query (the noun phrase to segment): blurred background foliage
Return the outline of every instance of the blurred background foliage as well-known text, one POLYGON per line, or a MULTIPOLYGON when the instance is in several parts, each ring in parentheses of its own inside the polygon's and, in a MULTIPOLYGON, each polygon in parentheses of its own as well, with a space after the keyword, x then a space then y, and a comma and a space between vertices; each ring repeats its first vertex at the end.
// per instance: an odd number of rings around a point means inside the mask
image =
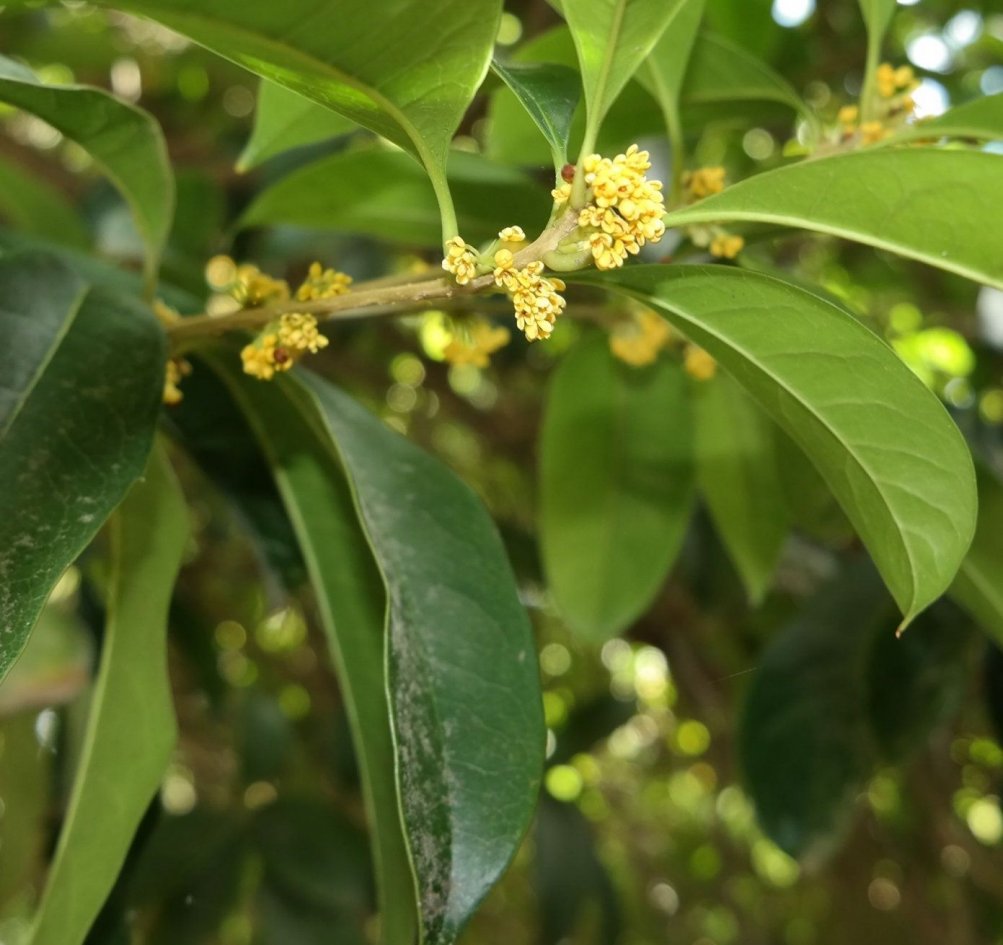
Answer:
MULTIPOLYGON (((656 602, 625 639, 590 648, 573 638, 548 599, 534 539, 536 442, 546 378, 584 328, 566 319, 546 346, 513 342, 485 369, 442 362, 449 322, 435 311, 385 323, 341 325, 317 365, 458 471, 480 493, 499 522, 537 632, 549 739, 545 790, 536 822, 510 871, 466 934, 469 943, 752 945, 1003 943, 1003 748, 1003 657, 955 606, 942 601, 896 643, 894 614, 843 517, 792 448, 779 441, 778 460, 794 526, 765 599, 753 607, 705 509, 694 515, 679 561, 656 602), (803 756, 815 754, 818 776, 805 781, 803 756)), ((302 567, 269 479, 222 396, 217 414, 178 407, 171 415, 196 531, 172 610, 172 676, 182 736, 172 765, 90 941, 241 945, 366 942, 375 933, 364 820, 350 742, 302 567)), ((354 147, 346 136, 279 154, 247 174, 234 169, 250 135, 257 90, 252 77, 151 23, 67 1, 61 8, 0 13, 2 52, 23 58, 44 78, 101 85, 153 112, 163 124, 179 179, 178 209, 164 276, 195 311, 204 297, 204 261, 222 251, 294 280, 317 258, 361 279, 434 261, 435 250, 391 249, 375 239, 291 226, 239 229, 234 224, 258 192, 318 158, 354 147)), ((103 558, 98 547, 62 579, 25 657, 0 691, 0 944, 17 943, 53 842, 78 754, 92 657, 99 645, 103 558)), ((884 253, 818 236, 747 236, 754 264, 819 284, 879 331, 946 404, 990 467, 999 449, 1003 409, 1003 294, 884 253)), ((20 230, 137 265, 141 249, 124 205, 77 148, 31 115, 0 110, 0 215, 20 230)), ((866 40, 856 0, 708 0, 708 25, 774 66, 827 121, 859 92, 866 40)), ((917 69, 921 113, 1003 90, 1003 11, 994 0, 901 0, 886 57, 917 69)), ((694 165, 724 164, 733 180, 777 164, 795 133, 789 108, 743 103, 688 111, 686 143, 694 165)), ((513 0, 498 41, 513 49, 559 22, 543 1, 513 0)), ((631 120, 653 132, 644 142, 665 166, 656 108, 631 88, 631 120)), ((491 132, 486 99, 469 114, 458 145, 480 151, 491 132)), ((186 385, 213 385, 211 373, 196 371, 186 385)))

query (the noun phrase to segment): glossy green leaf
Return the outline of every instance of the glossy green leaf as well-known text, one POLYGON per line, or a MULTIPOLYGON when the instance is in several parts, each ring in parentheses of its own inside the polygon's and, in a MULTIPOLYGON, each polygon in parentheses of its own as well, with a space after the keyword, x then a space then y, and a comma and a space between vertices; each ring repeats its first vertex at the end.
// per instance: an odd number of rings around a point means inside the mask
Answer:
POLYGON ((66 818, 29 941, 31 945, 81 945, 118 875, 142 816, 161 783, 177 735, 167 667, 167 617, 170 598, 188 536, 185 502, 165 456, 159 451, 154 453, 143 480, 135 485, 111 521, 111 559, 106 622, 99 670, 90 704, 85 741, 66 818))
POLYGON ((691 56, 697 40, 697 32, 704 12, 705 0, 686 0, 675 7, 673 20, 653 48, 642 67, 637 71, 637 80, 648 89, 659 102, 664 112, 668 109, 678 110, 684 78, 692 67, 691 56))
POLYGON ((697 475, 698 486, 720 536, 753 602, 759 602, 767 590, 788 531, 789 515, 777 463, 773 424, 728 375, 719 374, 710 380, 695 383, 693 393, 697 475))
POLYGON ((619 633, 649 607, 679 551, 691 513, 694 490, 693 436, 686 377, 679 363, 664 359, 642 370, 617 361, 610 353, 606 337, 598 334, 582 342, 562 360, 549 388, 540 439, 540 537, 544 566, 554 598, 570 625, 585 638, 601 642, 619 633))
MULTIPOLYGON (((702 30, 694 44, 682 85, 682 99, 691 104, 702 104, 741 101, 775 101, 803 114, 808 110, 801 98, 789 83, 765 62, 726 38, 702 30)), ((655 62, 660 53, 657 47, 649 62, 655 62)))
POLYGON ((322 141, 357 130, 358 126, 348 118, 314 101, 273 82, 263 79, 260 84, 252 134, 238 160, 237 170, 247 171, 276 155, 289 150, 322 141))
POLYGON ((19 654, 54 583, 88 543, 145 467, 161 399, 166 345, 162 330, 150 310, 125 297, 89 286, 55 257, 39 253, 22 253, 0 258, 0 376, 4 379, 0 396, 0 679, 19 654))
POLYGON ((405 148, 426 167, 442 208, 444 229, 452 229, 451 209, 444 171, 450 141, 488 69, 501 11, 501 0, 389 0, 366 4, 331 3, 327 0, 287 0, 281 3, 236 4, 230 0, 102 0, 102 4, 149 16, 253 72, 321 104, 405 148))
POLYGON ((44 85, 29 70, 12 60, 0 55, 0 99, 39 117, 85 149, 115 184, 129 204, 146 247, 148 281, 154 277, 170 228, 174 205, 174 181, 162 132, 152 116, 100 89, 77 85, 44 85))
POLYGON ((952 108, 933 118, 915 122, 888 140, 893 143, 905 140, 923 140, 941 137, 981 140, 1003 140, 1003 92, 978 98, 952 108))
POLYGON ((760 659, 738 722, 738 752, 747 787, 763 830, 789 855, 819 860, 831 852, 848 827, 856 796, 876 761, 876 747, 867 716, 869 647, 877 632, 885 631, 891 637, 889 600, 872 570, 863 562, 820 591, 791 623, 773 638, 760 659))
MULTIPOLYGON (((434 193, 425 175, 404 154, 381 151, 354 151, 334 155, 308 165, 284 177, 257 197, 241 218, 241 227, 279 223, 364 234, 398 243, 422 246, 438 246, 442 236, 434 193)), ((492 240, 503 226, 518 224, 531 234, 544 225, 552 202, 548 192, 516 169, 498 165, 476 155, 457 152, 450 157, 450 184, 455 200, 460 230, 468 241, 492 240)))
POLYGON ((965 608, 983 629, 998 645, 1003 646, 1003 486, 995 474, 985 467, 977 466, 978 482, 978 523, 972 545, 950 590, 951 597, 965 608))
POLYGON ((395 757, 385 683, 384 596, 379 575, 358 522, 347 483, 323 434, 312 402, 290 377, 262 385, 241 374, 235 352, 224 351, 205 356, 246 418, 267 458, 298 539, 318 601, 319 611, 344 700, 362 779, 363 793, 369 817, 385 945, 411 945, 415 928, 413 879, 401 827, 395 780, 395 757))
POLYGON ((88 249, 90 242, 90 236, 81 218, 63 193, 39 177, 31 175, 17 165, 4 159, 0 159, 0 216, 23 232, 77 249, 88 249))
POLYGON ((633 266, 611 273, 576 276, 577 280, 628 292, 659 311, 694 342, 705 348, 807 453, 851 519, 908 622, 947 589, 963 559, 974 532, 976 503, 974 475, 967 446, 940 402, 876 335, 835 305, 807 291, 768 276, 723 266, 633 266))
POLYGON ((868 150, 794 164, 736 183, 720 194, 667 214, 666 225, 671 227, 710 222, 747 221, 798 227, 827 233, 878 247, 998 287, 1003 287, 1003 259, 994 240, 986 238, 1003 215, 1003 156, 973 151, 910 148, 868 150))
POLYGON ((561 7, 575 44, 582 77, 587 114, 583 153, 589 153, 593 150, 599 128, 609 109, 626 84, 645 59, 686 0, 562 0, 561 7))
POLYGON ((314 375, 303 374, 300 381, 313 398, 350 478, 358 512, 383 576, 388 598, 388 677, 402 814, 416 879, 423 941, 431 945, 454 943, 459 931, 510 861, 531 818, 542 773, 544 727, 533 637, 497 532, 474 493, 436 461, 390 429, 340 391, 314 375))
POLYGON ((492 64, 493 71, 500 77, 524 107, 529 116, 541 131, 551 148, 555 168, 559 169, 567 161, 567 149, 572 119, 581 96, 581 83, 578 74, 572 69, 558 64, 509 62, 504 64, 495 59, 492 64))

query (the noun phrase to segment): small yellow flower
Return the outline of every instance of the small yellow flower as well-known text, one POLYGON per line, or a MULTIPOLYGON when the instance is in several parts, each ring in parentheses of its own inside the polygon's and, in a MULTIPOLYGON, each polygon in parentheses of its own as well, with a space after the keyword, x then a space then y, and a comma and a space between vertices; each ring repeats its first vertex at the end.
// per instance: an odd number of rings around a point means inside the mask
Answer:
POLYGON ((628 364, 639 367, 654 363, 658 354, 671 340, 672 332, 665 320, 649 309, 644 309, 632 317, 617 323, 612 330, 609 340, 610 349, 614 356, 628 364))
POLYGON ((275 279, 263 273, 254 264, 242 264, 236 267, 236 278, 229 290, 233 298, 242 305, 248 307, 259 307, 270 303, 286 301, 290 296, 289 285, 283 280, 275 279))
POLYGON ((228 292, 237 280, 237 266, 234 260, 226 255, 218 255, 211 258, 205 266, 205 278, 208 285, 217 292, 228 292))
POLYGON ((442 268, 453 275, 457 285, 466 285, 476 276, 477 254, 475 249, 467 244, 461 237, 455 236, 445 244, 446 254, 442 262, 442 268))
POLYGON ((296 298, 302 301, 323 299, 345 294, 353 281, 351 277, 344 273, 328 268, 324 268, 320 262, 314 262, 310 265, 307 278, 297 290, 296 298))
POLYGON ((279 318, 276 332, 279 345, 295 355, 307 352, 316 353, 328 345, 328 339, 319 332, 316 318, 312 314, 300 313, 286 313, 279 318))
POLYGON ((692 202, 721 192, 725 186, 726 171, 724 167, 718 166, 711 166, 697 169, 685 175, 683 181, 687 199, 692 202))
POLYGON ((744 239, 740 236, 729 234, 723 232, 711 239, 710 248, 710 253, 717 258, 732 259, 736 258, 744 247, 744 239))
POLYGON ((903 90, 915 88, 919 84, 916 79, 912 68, 906 65, 903 65, 894 70, 894 82, 897 88, 903 90))
POLYGON ((182 358, 173 358, 167 361, 162 401, 166 405, 172 406, 179 403, 183 398, 183 393, 180 389, 179 385, 183 378, 191 374, 192 370, 190 362, 182 358))
POLYGON ((507 226, 499 232, 499 238, 502 242, 513 243, 521 243, 526 241, 526 235, 522 228, 518 226, 507 226))
POLYGON ((717 363, 705 350, 694 344, 687 344, 684 354, 684 368, 687 373, 696 380, 707 381, 715 376, 717 368, 717 363))
POLYGON ((888 136, 890 132, 880 121, 869 121, 861 124, 860 129, 861 141, 865 144, 871 144, 879 142, 888 136))
POLYGON ((840 108, 837 118, 838 122, 847 130, 851 130, 856 124, 859 118, 859 109, 857 105, 847 105, 840 108))
POLYGON ((892 65, 886 62, 881 64, 876 70, 875 77, 877 88, 880 96, 884 98, 892 97, 895 93, 897 88, 896 75, 896 70, 892 65))
POLYGON ((319 332, 316 319, 313 315, 305 313, 286 313, 268 324, 256 338, 242 349, 241 356, 244 372, 261 380, 271 380, 276 373, 287 371, 306 353, 316 353, 328 345, 328 339, 319 332))
POLYGON ((572 184, 569 182, 564 182, 551 191, 552 196, 556 203, 559 204, 566 202, 570 197, 572 189, 572 184))
POLYGON ((480 368, 489 366, 491 354, 509 343, 511 335, 508 329, 493 325, 485 319, 475 318, 460 328, 457 334, 443 350, 443 357, 449 363, 459 365, 470 364, 480 368))

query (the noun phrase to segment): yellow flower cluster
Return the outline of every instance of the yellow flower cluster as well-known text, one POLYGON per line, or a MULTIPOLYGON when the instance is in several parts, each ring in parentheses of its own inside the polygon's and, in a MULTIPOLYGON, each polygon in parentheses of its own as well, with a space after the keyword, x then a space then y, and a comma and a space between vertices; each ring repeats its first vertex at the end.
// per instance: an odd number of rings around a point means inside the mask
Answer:
MULTIPOLYGON (((597 269, 608 270, 622 266, 628 255, 636 255, 646 242, 658 243, 665 231, 663 216, 665 212, 661 181, 646 179, 645 172, 651 167, 648 152, 639 150, 637 145, 631 145, 626 152, 610 159, 594 153, 583 160, 584 179, 587 186, 587 203, 579 212, 578 225, 587 231, 588 244, 597 269)), ((561 195, 563 200, 564 186, 553 192, 561 195)))
POLYGON ((509 226, 502 229, 499 233, 499 240, 503 243, 519 244, 526 241, 526 236, 524 230, 518 226, 509 226))
POLYGON ((352 282, 352 278, 346 274, 329 268, 324 268, 320 262, 316 261, 310 265, 306 280, 297 288, 296 299, 303 301, 330 298, 347 293, 352 282))
POLYGON ((316 353, 328 345, 328 339, 319 333, 315 316, 304 313, 286 313, 267 325, 257 337, 240 352, 244 372, 261 380, 270 380, 277 373, 289 370, 300 357, 307 352, 316 353))
POLYGON ((456 334, 443 351, 443 357, 447 362, 457 365, 473 365, 480 368, 488 367, 490 355, 507 344, 511 336, 508 329, 493 325, 485 319, 476 318, 458 328, 456 334))
POLYGON ((191 363, 182 358, 173 358, 167 361, 162 402, 166 405, 172 406, 178 404, 183 398, 183 393, 180 389, 179 385, 182 379, 192 373, 191 363))
POLYGON ((744 247, 744 240, 741 236, 728 233, 722 230, 712 238, 709 246, 710 254, 718 258, 735 259, 744 247))
POLYGON ((901 66, 897 68, 886 62, 881 64, 876 70, 875 77, 878 92, 884 98, 891 98, 900 92, 912 92, 919 84, 910 66, 901 66))
POLYGON ((665 320, 649 309, 644 309, 630 318, 617 323, 611 331, 609 342, 610 349, 613 355, 628 364, 637 367, 648 365, 655 361, 659 352, 671 342, 672 332, 665 320))
POLYGON ((477 272, 476 268, 478 255, 476 250, 457 235, 445 243, 446 254, 442 262, 442 268, 453 275, 458 285, 466 285, 476 276, 477 272))
POLYGON ((696 169, 684 175, 683 182, 687 202, 692 202, 721 192, 725 189, 726 169, 721 166, 710 166, 696 169))
POLYGON ((684 370, 696 380, 705 381, 712 379, 716 375, 717 364, 713 357, 700 347, 693 344, 687 344, 684 353, 684 370))
POLYGON ((520 270, 515 268, 512 253, 504 248, 494 255, 495 267, 493 275, 496 285, 505 289, 510 295, 513 302, 517 326, 529 341, 545 339, 550 336, 557 318, 565 308, 566 301, 559 293, 565 289, 565 283, 557 277, 543 277, 544 264, 535 260, 520 270))
POLYGON ((837 115, 839 141, 844 143, 856 141, 863 144, 874 144, 888 137, 897 127, 902 125, 914 111, 915 103, 910 93, 920 84, 909 66, 894 67, 888 63, 882 63, 875 72, 876 89, 882 101, 873 104, 876 116, 860 124, 860 108, 856 105, 842 106, 837 115))

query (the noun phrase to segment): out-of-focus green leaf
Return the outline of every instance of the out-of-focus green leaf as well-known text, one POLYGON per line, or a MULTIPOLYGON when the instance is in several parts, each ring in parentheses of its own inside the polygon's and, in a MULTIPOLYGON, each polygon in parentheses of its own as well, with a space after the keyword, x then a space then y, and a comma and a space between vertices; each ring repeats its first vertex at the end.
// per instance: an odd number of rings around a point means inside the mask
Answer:
POLYGON ((357 130, 358 126, 348 118, 314 101, 264 78, 260 84, 252 134, 238 160, 237 170, 247 171, 276 155, 288 150, 322 141, 357 130))
POLYGON ((165 342, 162 330, 150 310, 123 296, 89 286, 56 258, 38 252, 6 255, 0 261, 0 377, 4 378, 0 391, 0 679, 19 655, 53 585, 67 566, 78 556, 145 467, 162 393, 165 342))
POLYGON ((509 862, 532 816, 541 775, 544 731, 535 651, 528 620, 517 596, 514 579, 495 528, 474 494, 444 467, 389 428, 339 390, 314 375, 303 374, 300 383, 311 394, 350 479, 360 518, 382 573, 388 596, 388 681, 397 756, 398 789, 418 890, 420 925, 427 945, 450 944, 509 862))
POLYGON ((583 154, 593 150, 599 129, 610 107, 634 73, 641 65, 679 10, 689 0, 562 0, 561 7, 575 44, 582 77, 587 114, 583 154))
MULTIPOLYGON (((257 197, 241 218, 241 226, 280 223, 353 232, 405 244, 436 247, 442 239, 434 193, 425 175, 404 154, 381 151, 361 151, 337 154, 314 162, 285 177, 257 197)), ((531 234, 545 223, 552 202, 546 190, 515 169, 496 164, 476 155, 456 151, 449 160, 449 180, 456 204, 458 225, 466 240, 477 242, 494 238, 501 227, 518 223, 531 234)))
POLYGON ((581 96, 581 83, 578 74, 572 69, 558 64, 536 63, 523 64, 515 62, 504 63, 494 60, 491 67, 518 99, 550 145, 555 166, 558 170, 567 158, 567 149, 572 119, 581 96))
POLYGON ((12 225, 29 234, 74 248, 86 250, 90 242, 89 234, 79 215, 63 194, 40 178, 30 175, 13 163, 6 160, 0 160, 0 215, 6 218, 12 225))
POLYGON ((697 40, 697 32, 704 12, 705 0, 685 0, 676 7, 673 20, 653 48, 644 64, 637 72, 637 80, 649 90, 665 111, 667 106, 678 109, 684 78, 691 67, 691 55, 697 40))
POLYGON ((146 247, 148 282, 154 278, 170 227, 174 204, 174 181, 162 132, 152 116, 100 89, 77 85, 44 85, 29 70, 10 59, 0 56, 0 99, 34 114, 83 147, 116 185, 129 204, 146 247))
POLYGON ((861 11, 867 26, 869 37, 869 42, 879 46, 894 16, 896 9, 896 0, 859 0, 861 11))
POLYGON ((916 140, 935 139, 940 137, 985 140, 1003 139, 1003 93, 981 97, 954 107, 934 118, 915 122, 887 140, 890 145, 905 140, 916 140))
POLYGON ((708 507, 716 528, 753 602, 759 602, 767 590, 788 530, 789 515, 776 459, 773 424, 730 377, 718 373, 712 380, 695 383, 693 399, 698 487, 708 507))
POLYGON ((879 627, 891 634, 889 600, 872 569, 859 565, 819 592, 795 619, 773 639, 761 657, 739 720, 738 748, 744 774, 762 828, 787 854, 808 858, 824 858, 841 838, 853 810, 855 796, 875 763, 875 747, 867 716, 867 663, 869 647, 879 627))
POLYGON ((740 221, 767 223, 816 230, 878 247, 996 287, 1003 287, 1003 258, 994 241, 986 238, 1003 214, 1003 156, 972 151, 911 148, 902 150, 884 148, 845 154, 786 166, 734 184, 724 192, 667 214, 666 225, 672 227, 711 222, 740 221), (964 222, 947 227, 950 220, 964 222))
POLYGON ((102 0, 102 4, 149 16, 253 72, 321 104, 404 147, 426 167, 442 209, 445 230, 452 229, 450 198, 445 181, 446 157, 453 134, 488 69, 501 11, 501 0, 381 0, 378 4, 337 4, 324 0, 286 0, 282 3, 235 4, 232 0, 102 0))
POLYGON ((962 436, 938 400, 877 336, 838 307, 805 290, 767 276, 723 266, 631 266, 612 273, 575 275, 576 280, 625 291, 663 313, 672 324, 711 354, 808 454, 849 516, 903 612, 905 624, 948 588, 970 544, 975 524, 976 496, 971 457, 962 436))
POLYGON ((1003 486, 994 474, 985 467, 977 466, 978 486, 978 522, 974 539, 950 590, 951 597, 969 612, 979 625, 998 645, 1003 646, 1003 486))
POLYGON ((640 370, 617 361, 610 352, 605 336, 597 335, 580 343, 560 364, 549 389, 540 440, 540 536, 544 564, 552 594, 571 626, 586 639, 602 642, 622 631, 650 605, 679 551, 692 508, 694 491, 693 434, 686 376, 679 364, 665 359, 640 370))
POLYGON ((169 602, 188 534, 185 503, 165 456, 159 450, 153 454, 144 479, 134 486, 111 523, 111 566, 107 618, 100 665, 89 712, 84 748, 56 853, 29 940, 32 945, 80 945, 116 879, 142 815, 161 782, 177 734, 167 670, 166 630, 169 602))
POLYGON ((402 830, 395 783, 395 756, 385 678, 384 614, 385 600, 378 573, 357 518, 347 484, 328 443, 319 431, 315 407, 292 379, 282 378, 265 385, 241 375, 234 352, 226 350, 204 355, 239 406, 265 454, 296 533, 318 601, 320 615, 338 677, 360 769, 364 799, 369 816, 383 932, 387 945, 410 945, 415 933, 414 884, 402 830))

